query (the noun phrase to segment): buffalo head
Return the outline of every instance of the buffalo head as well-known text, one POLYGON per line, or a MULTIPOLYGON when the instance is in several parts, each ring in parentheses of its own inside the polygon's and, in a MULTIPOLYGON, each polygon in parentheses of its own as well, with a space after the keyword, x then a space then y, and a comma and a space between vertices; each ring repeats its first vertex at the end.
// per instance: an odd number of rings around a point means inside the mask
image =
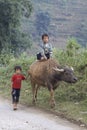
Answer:
POLYGON ((55 77, 57 80, 64 81, 70 83, 76 83, 77 82, 77 78, 74 74, 73 68, 71 67, 72 68, 66 67, 62 68, 64 69, 60 69, 56 67, 52 69, 56 70, 55 71, 55 77))

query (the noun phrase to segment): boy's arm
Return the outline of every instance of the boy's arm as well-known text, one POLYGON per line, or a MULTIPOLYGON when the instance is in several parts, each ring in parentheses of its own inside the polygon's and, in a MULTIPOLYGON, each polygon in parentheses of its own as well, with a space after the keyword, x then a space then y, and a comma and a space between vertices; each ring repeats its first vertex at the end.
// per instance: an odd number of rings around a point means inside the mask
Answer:
POLYGON ((50 44, 50 53, 54 52, 53 51, 53 48, 51 42, 50 44))
POLYGON ((22 76, 22 80, 26 80, 26 78, 23 74, 22 76))
POLYGON ((44 55, 44 50, 42 46, 39 46, 39 52, 40 52, 43 57, 44 55))
POLYGON ((49 44, 50 46, 49 50, 50 54, 50 57, 52 57, 53 52, 53 48, 51 43, 49 44))
POLYGON ((43 44, 38 44, 39 46, 39 52, 41 53, 42 57, 46 58, 45 57, 43 44))

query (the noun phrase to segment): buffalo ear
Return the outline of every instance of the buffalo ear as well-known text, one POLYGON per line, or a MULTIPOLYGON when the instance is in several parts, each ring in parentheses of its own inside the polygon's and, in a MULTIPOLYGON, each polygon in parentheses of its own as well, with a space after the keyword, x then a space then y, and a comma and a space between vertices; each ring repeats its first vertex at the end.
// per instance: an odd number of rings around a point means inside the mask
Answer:
POLYGON ((56 67, 52 69, 58 72, 64 72, 64 69, 60 69, 56 67))
POLYGON ((70 68, 73 72, 74 70, 75 69, 71 66, 72 67, 67 66, 64 67, 66 68, 70 68))

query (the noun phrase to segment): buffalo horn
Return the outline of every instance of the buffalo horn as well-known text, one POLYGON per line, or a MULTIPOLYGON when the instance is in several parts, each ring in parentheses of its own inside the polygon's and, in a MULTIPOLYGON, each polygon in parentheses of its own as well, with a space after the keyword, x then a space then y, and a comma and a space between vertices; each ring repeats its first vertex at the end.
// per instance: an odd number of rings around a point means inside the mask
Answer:
POLYGON ((64 72, 64 69, 60 69, 56 67, 57 68, 53 68, 55 71, 64 72))

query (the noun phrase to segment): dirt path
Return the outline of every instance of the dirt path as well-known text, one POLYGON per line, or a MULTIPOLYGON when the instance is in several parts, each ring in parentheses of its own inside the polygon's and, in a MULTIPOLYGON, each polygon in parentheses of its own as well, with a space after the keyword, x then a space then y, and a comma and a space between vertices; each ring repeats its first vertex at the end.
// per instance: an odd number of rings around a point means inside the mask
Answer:
POLYGON ((35 108, 26 108, 22 106, 19 106, 19 110, 15 111, 12 110, 12 107, 8 101, 2 101, 4 100, 0 101, 0 130, 87 130, 85 129, 79 128, 79 127, 73 124, 68 122, 68 121, 61 119, 58 117, 52 114, 48 114, 40 110, 35 110, 35 108))

